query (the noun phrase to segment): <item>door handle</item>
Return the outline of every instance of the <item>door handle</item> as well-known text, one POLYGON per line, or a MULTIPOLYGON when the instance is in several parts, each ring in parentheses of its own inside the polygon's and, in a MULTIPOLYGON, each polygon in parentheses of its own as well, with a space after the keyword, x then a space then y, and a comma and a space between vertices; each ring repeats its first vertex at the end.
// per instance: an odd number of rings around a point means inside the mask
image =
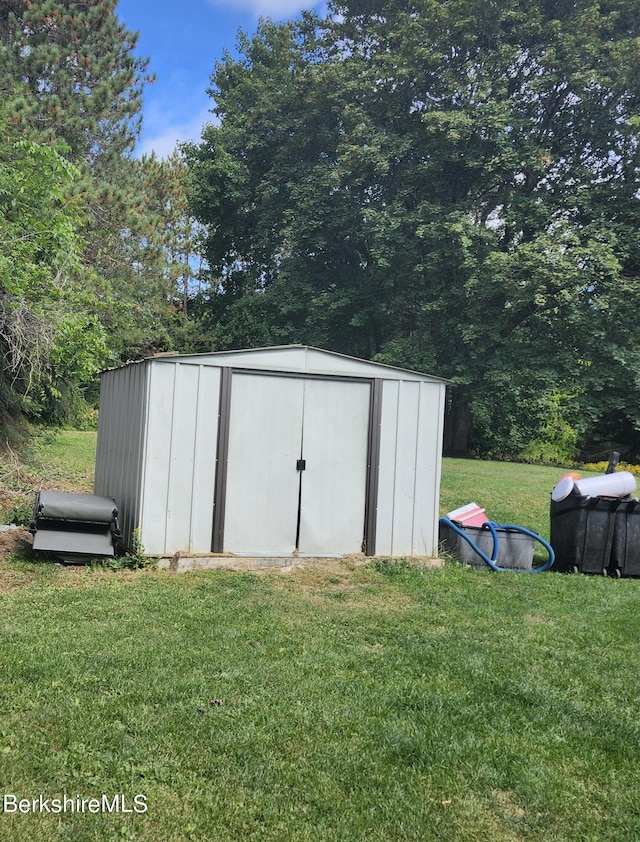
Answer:
POLYGON ((306 460, 304 459, 298 459, 297 462, 296 466, 296 470, 300 472, 306 470, 306 460))

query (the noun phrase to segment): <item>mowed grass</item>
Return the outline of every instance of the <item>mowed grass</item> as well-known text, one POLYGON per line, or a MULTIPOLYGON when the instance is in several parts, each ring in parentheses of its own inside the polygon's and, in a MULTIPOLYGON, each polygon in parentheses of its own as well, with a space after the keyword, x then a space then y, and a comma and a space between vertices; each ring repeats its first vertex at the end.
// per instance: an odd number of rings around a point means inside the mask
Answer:
POLYGON ((56 586, 35 585, 0 595, 1 677, 0 775, 5 792, 24 798, 125 794, 129 804, 137 793, 147 797, 147 814, 1 815, 0 834, 9 839, 274 840, 445 840, 636 839, 640 835, 639 790, 640 747, 637 582, 580 576, 493 574, 452 566, 433 571, 383 563, 341 574, 300 573, 292 576, 217 573, 176 575, 145 573, 127 577, 99 572, 56 586))
MULTIPOLYGON (((27 560, 8 562, 23 579, 0 597, 0 776, 4 792, 22 798, 98 798, 123 793, 128 810, 137 794, 146 796, 147 813, 0 814, 0 839, 23 840, 309 840, 496 840, 634 840, 640 837, 640 654, 639 581, 584 576, 501 574, 449 564, 437 569, 381 559, 363 567, 262 574, 77 571, 27 560)), ((471 499, 462 484, 466 460, 445 461, 442 504, 450 508, 473 499, 489 509, 500 496, 473 484, 471 499)), ((525 484, 528 496, 547 498, 559 472, 552 469, 535 482, 503 480, 513 500, 525 484)), ((522 521, 507 509, 494 519, 522 521)), ((486 476, 499 476, 501 466, 485 465, 486 476)), ((539 470, 518 465, 518 475, 539 470)))
POLYGON ((0 524, 15 520, 18 509, 22 511, 22 520, 28 523, 29 513, 33 507, 35 492, 44 489, 83 493, 92 493, 97 436, 95 432, 41 430, 34 433, 31 440, 19 456, 7 446, 5 453, 0 452, 0 524))
MULTIPOLYGON (((562 475, 573 469, 503 462, 490 462, 466 459, 444 459, 440 492, 440 512, 444 514, 470 502, 475 502, 486 510, 487 518, 500 524, 513 523, 539 533, 547 540, 549 536, 549 512, 551 492, 562 475)), ((583 477, 594 476, 592 471, 578 470, 583 477)))
POLYGON ((36 438, 27 452, 30 465, 34 474, 46 488, 92 494, 97 434, 90 431, 81 431, 67 430, 56 432, 44 432, 36 438))

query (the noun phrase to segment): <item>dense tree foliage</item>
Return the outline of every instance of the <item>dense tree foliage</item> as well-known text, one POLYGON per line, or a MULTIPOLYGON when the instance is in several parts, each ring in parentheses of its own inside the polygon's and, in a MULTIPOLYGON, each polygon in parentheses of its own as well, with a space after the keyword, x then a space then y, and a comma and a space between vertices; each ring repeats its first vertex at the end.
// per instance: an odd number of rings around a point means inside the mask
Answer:
POLYGON ((158 180, 158 173, 172 165, 135 160, 132 155, 140 126, 143 87, 149 80, 146 61, 135 56, 136 35, 128 31, 116 15, 117 0, 15 0, 0 3, 0 234, 0 351, 5 361, 0 380, 5 409, 18 405, 35 415, 54 421, 76 416, 83 407, 82 395, 101 367, 174 346, 185 334, 180 314, 184 271, 177 280, 170 267, 179 260, 178 245, 163 242, 172 229, 173 190, 183 197, 178 178, 158 180))
POLYGON ((53 421, 77 415, 100 367, 170 348, 189 351, 298 341, 450 377, 446 448, 530 459, 561 459, 615 445, 640 458, 640 347, 634 332, 640 313, 640 0, 332 0, 325 18, 305 13, 295 22, 278 25, 263 20, 254 36, 240 35, 238 58, 227 55, 215 66, 211 83, 214 117, 197 143, 165 160, 133 157, 148 63, 135 55, 136 39, 117 17, 117 0, 0 0, 0 356, 0 411, 25 410, 53 421))
POLYGON ((84 382, 105 361, 107 353, 104 332, 78 279, 81 268, 81 244, 76 232, 79 210, 66 200, 71 186, 78 177, 78 171, 53 148, 16 136, 4 111, 0 109, 0 236, 2 244, 0 255, 0 344, 4 353, 4 369, 0 384, 1 415, 7 415, 15 404, 14 393, 29 394, 31 402, 46 403, 61 396, 68 383, 84 382))
POLYGON ((139 121, 146 62, 134 57, 133 51, 137 38, 125 28, 114 13, 118 0, 90 0, 80 3, 69 0, 13 0, 0 4, 3 47, 2 60, 4 74, 13 80, 17 91, 11 103, 16 117, 28 124, 41 140, 64 141, 72 160, 93 164, 101 158, 118 158, 122 153, 133 148, 139 121))
POLYGON ((226 58, 215 67, 211 90, 218 121, 204 130, 202 143, 188 149, 195 211, 208 230, 205 253, 212 270, 207 329, 222 346, 298 340, 430 371, 453 379, 446 437, 450 451, 469 449, 532 458, 565 457, 577 446, 624 431, 628 443, 640 426, 640 356, 634 328, 640 314, 639 67, 640 6, 636 0, 549 2, 545 0, 355 0, 333 3, 325 20, 306 15, 296 24, 262 24, 255 38, 242 40, 240 59, 226 58))

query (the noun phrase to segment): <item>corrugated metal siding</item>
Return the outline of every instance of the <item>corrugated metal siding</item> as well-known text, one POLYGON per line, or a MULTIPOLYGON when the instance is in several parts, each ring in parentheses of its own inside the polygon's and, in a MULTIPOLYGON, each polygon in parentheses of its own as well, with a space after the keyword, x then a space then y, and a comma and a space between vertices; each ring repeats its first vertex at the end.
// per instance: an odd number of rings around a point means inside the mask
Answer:
POLYGON ((138 526, 141 501, 141 487, 147 396, 147 364, 137 364, 103 373, 101 385, 94 493, 114 497, 119 509, 121 527, 126 545, 132 547, 133 530, 138 526))
POLYGON ((441 421, 444 386, 437 383, 422 383, 407 381, 386 381, 383 385, 378 503, 376 541, 376 554, 394 556, 435 555, 437 547, 437 516, 439 501, 440 457, 442 445, 442 425, 441 421))
POLYGON ((143 500, 141 516, 141 537, 146 552, 151 555, 169 555, 178 551, 209 552, 211 547, 220 383, 220 369, 202 365, 197 366, 159 360, 152 362, 149 389, 149 411, 143 483, 143 500))
POLYGON ((414 496, 415 490, 419 400, 420 394, 419 384, 401 381, 399 386, 398 407, 398 419, 396 439, 396 474, 393 515, 393 542, 392 546, 393 556, 412 555, 412 543, 414 512, 414 496))
POLYGON ((443 422, 445 387, 443 384, 435 384, 421 383, 420 388, 420 395, 416 457, 416 469, 414 503, 414 514, 412 540, 412 554, 420 556, 437 556, 439 509, 439 496, 441 472, 441 457, 443 441, 443 422))

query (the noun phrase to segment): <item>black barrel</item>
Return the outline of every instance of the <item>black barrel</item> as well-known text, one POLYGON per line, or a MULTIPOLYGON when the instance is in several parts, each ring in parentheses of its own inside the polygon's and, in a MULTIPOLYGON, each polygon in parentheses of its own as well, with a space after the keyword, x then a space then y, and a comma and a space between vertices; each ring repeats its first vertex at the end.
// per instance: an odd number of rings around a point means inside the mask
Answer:
POLYGON ((623 502, 619 498, 599 497, 586 497, 573 492, 561 501, 551 501, 550 542, 556 556, 554 568, 561 572, 578 572, 598 574, 606 574, 612 562, 612 551, 616 513, 623 502))

